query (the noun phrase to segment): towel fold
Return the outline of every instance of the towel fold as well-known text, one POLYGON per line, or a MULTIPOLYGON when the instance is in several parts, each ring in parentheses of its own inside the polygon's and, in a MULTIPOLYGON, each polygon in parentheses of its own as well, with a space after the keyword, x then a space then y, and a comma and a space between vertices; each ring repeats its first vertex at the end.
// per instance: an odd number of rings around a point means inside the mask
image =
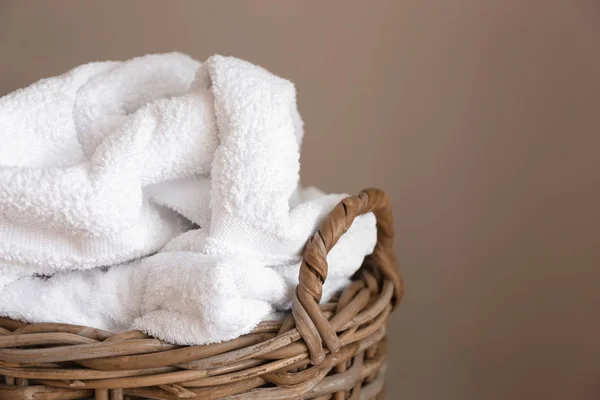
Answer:
MULTIPOLYGON (((215 55, 202 64, 180 53, 145 56, 125 62, 90 63, 0 98, 0 142, 6 151, 0 152, 0 315, 32 322, 61 322, 85 325, 115 331, 137 329, 176 344, 203 344, 232 339, 249 331, 261 321, 289 308, 297 282, 302 248, 319 223, 345 195, 327 195, 315 189, 299 188, 299 158, 303 132, 293 84, 243 60, 215 55)), ((328 256, 329 268, 324 300, 342 288, 376 244, 375 216, 368 214, 358 217, 328 256)))

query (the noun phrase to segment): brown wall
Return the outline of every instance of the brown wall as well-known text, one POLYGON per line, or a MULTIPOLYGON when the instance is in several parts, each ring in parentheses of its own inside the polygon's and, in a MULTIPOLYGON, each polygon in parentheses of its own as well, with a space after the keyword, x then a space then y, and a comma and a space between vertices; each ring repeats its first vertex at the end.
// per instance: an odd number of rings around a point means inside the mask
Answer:
POLYGON ((383 186, 393 198, 398 234, 397 247, 407 285, 405 301, 393 320, 388 394, 390 399, 600 399, 600 45, 600 3, 594 0, 456 0, 249 2, 101 1, 24 2, 0 0, 0 93, 4 94, 40 77, 55 74, 89 60, 123 59, 149 52, 180 50, 202 59, 214 53, 244 57, 296 82, 307 131, 303 157, 303 181, 329 190, 355 192, 365 186, 383 186))

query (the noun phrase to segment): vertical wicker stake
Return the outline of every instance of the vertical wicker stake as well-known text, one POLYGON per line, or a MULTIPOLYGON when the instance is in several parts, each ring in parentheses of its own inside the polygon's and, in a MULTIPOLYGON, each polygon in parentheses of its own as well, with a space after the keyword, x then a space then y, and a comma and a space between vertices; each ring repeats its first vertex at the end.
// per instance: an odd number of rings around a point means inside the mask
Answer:
POLYGON ((96 389, 95 392, 95 400, 109 400, 108 391, 108 389, 96 389))

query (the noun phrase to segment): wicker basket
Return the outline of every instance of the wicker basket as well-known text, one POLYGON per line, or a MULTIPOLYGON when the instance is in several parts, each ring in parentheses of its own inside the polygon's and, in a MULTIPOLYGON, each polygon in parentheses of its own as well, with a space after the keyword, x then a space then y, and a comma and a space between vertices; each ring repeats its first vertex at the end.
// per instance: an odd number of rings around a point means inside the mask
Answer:
POLYGON ((86 327, 62 324, 28 324, 0 318, 0 399, 46 399, 50 400, 94 398, 100 400, 131 398, 166 399, 196 398, 201 399, 355 399, 382 398, 386 347, 386 327, 389 314, 402 295, 402 283, 392 249, 393 227, 389 199, 381 190, 371 189, 344 200, 335 208, 306 245, 292 312, 284 321, 260 323, 251 333, 230 341, 202 346, 175 346, 134 331, 116 334, 86 327), (342 293, 326 304, 319 304, 323 283, 327 275, 326 255, 348 228, 356 216, 373 210, 377 218, 378 241, 374 253, 366 259, 353 281, 342 293))

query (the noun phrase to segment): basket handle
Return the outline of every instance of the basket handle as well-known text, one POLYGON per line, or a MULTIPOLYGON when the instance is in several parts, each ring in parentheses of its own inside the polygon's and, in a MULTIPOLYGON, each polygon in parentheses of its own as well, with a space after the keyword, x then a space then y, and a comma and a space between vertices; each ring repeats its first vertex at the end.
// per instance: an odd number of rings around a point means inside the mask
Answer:
POLYGON ((403 289, 397 261, 392 247, 394 233, 390 199, 381 189, 365 189, 356 196, 347 197, 338 204, 321 224, 319 228, 307 243, 303 255, 303 261, 300 268, 299 283, 297 287, 292 309, 297 330, 305 341, 309 349, 312 365, 319 365, 324 359, 323 342, 331 353, 336 353, 340 348, 340 342, 338 336, 319 306, 322 295, 322 286, 328 274, 327 254, 335 245, 339 239, 350 227, 356 216, 373 211, 377 220, 377 244, 371 256, 374 265, 378 266, 384 277, 389 279, 395 286, 394 301, 398 301, 402 296, 403 289))

